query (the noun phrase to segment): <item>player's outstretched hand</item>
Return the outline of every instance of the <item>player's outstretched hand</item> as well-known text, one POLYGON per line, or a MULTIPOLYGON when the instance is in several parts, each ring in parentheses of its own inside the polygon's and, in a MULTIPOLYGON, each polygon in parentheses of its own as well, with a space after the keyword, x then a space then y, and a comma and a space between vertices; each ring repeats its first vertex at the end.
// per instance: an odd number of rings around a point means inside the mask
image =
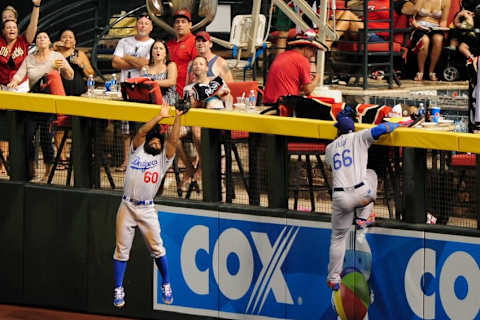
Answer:
POLYGON ((173 117, 170 114, 170 106, 166 104, 163 104, 161 105, 160 116, 163 118, 173 117))

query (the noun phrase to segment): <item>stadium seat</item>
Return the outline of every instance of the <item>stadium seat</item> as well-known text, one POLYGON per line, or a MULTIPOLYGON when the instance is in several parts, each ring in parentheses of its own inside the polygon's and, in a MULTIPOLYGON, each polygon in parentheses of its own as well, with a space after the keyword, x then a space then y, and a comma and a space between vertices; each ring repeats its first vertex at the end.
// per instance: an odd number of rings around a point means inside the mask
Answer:
MULTIPOLYGON (((34 92, 66 96, 65 92, 60 74, 58 71, 54 70, 44 75, 32 88, 31 91, 34 92)), ((71 116, 61 115, 63 114, 57 114, 57 119, 50 123, 58 130, 64 132, 62 140, 56 154, 53 165, 49 173, 47 184, 51 184, 56 170, 57 170, 65 143, 71 129, 71 116)), ((70 185, 71 181, 72 167, 72 155, 70 151, 69 161, 66 163, 67 167, 67 177, 66 186, 70 185)))
MULTIPOLYGON (((331 195, 331 188, 321 156, 325 153, 325 149, 328 142, 316 139, 308 139, 292 137, 288 140, 287 148, 288 160, 289 164, 292 156, 297 156, 298 163, 302 164, 305 158, 305 163, 307 183, 306 185, 299 182, 300 174, 294 173, 294 181, 292 185, 289 181, 289 190, 293 192, 294 202, 293 209, 298 210, 298 200, 300 191, 308 191, 310 202, 310 211, 315 212, 315 198, 314 191, 325 189, 331 195), (314 156, 323 178, 323 185, 314 185, 314 180, 313 169, 310 156, 314 156)), ((299 96, 286 96, 280 98, 277 106, 271 108, 264 111, 264 113, 269 113, 272 109, 276 110, 277 115, 282 116, 292 116, 301 118, 305 118, 327 120, 333 120, 334 114, 332 111, 332 104, 333 100, 330 98, 320 98, 312 99, 299 96)), ((341 107, 342 104, 333 104, 337 107, 341 107)))
POLYGON ((476 164, 476 154, 452 154, 451 159, 450 166, 454 169, 458 169, 460 170, 460 174, 458 180, 457 187, 456 185, 456 190, 458 193, 460 189, 463 181, 465 178, 467 169, 471 168, 469 169, 475 168, 476 164))
MULTIPOLYGON (((406 36, 408 32, 408 17, 404 15, 397 15, 396 12, 389 22, 393 30, 393 37, 384 42, 367 42, 366 38, 369 32, 390 32, 388 29, 377 29, 370 31, 367 24, 364 29, 358 31, 358 40, 338 40, 335 55, 344 56, 343 60, 335 60, 335 63, 341 66, 348 66, 353 67, 351 71, 346 74, 350 77, 356 77, 355 85, 359 85, 359 79, 363 78, 362 88, 368 90, 370 73, 383 68, 384 73, 382 77, 386 78, 389 88, 393 88, 393 80, 400 87, 400 81, 394 69, 394 57, 401 57, 404 61, 408 51, 406 47, 407 45, 406 36), (365 45, 367 46, 365 51, 365 45)), ((373 19, 368 22, 375 22, 373 19)), ((339 7, 338 0, 337 7, 339 7)))

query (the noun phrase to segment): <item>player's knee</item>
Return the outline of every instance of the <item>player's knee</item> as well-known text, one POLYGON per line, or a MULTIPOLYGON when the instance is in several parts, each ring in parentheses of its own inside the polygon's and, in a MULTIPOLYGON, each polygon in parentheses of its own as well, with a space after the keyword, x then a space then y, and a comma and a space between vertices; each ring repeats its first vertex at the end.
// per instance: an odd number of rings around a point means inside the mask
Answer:
POLYGON ((114 252, 113 258, 116 260, 123 261, 128 261, 129 259, 129 250, 123 249, 123 250, 117 247, 116 248, 114 252))
POLYGON ((155 259, 165 255, 166 253, 166 251, 164 247, 160 245, 156 245, 151 248, 151 256, 155 259))

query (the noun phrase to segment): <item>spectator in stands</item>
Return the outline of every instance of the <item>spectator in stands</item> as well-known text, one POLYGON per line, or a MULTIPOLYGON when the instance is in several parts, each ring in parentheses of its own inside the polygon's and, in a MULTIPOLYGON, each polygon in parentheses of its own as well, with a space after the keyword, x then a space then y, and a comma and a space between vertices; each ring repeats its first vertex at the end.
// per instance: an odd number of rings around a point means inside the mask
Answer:
POLYGON ((94 74, 94 70, 86 54, 82 51, 76 48, 76 38, 74 32, 70 29, 66 28, 60 35, 59 41, 55 42, 53 46, 54 50, 62 54, 69 62, 74 72, 74 76, 73 80, 68 80, 64 79, 63 84, 67 95, 79 96, 86 91, 86 87, 84 78, 94 74))
MULTIPOLYGON (((36 38, 36 52, 27 56, 7 87, 14 89, 18 87, 22 80, 27 76, 31 89, 40 85, 37 82, 45 75, 57 69, 62 77, 72 81, 74 72, 73 70, 63 55, 50 49, 51 43, 48 34, 44 32, 39 32, 36 38)), ((45 172, 42 181, 47 181, 52 165, 53 160, 52 133, 50 127, 51 115, 42 115, 36 116, 32 114, 27 123, 27 156, 30 161, 29 166, 29 176, 34 177, 34 150, 33 140, 37 127, 40 127, 40 144, 42 148, 43 159, 45 164, 45 172)))
MULTIPOLYGON (((233 103, 233 99, 226 83, 223 79, 219 79, 221 87, 216 90, 216 94, 210 97, 207 93, 212 88, 211 83, 212 79, 214 81, 218 80, 208 76, 208 72, 209 68, 207 58, 203 56, 196 56, 192 62, 192 69, 194 76, 195 82, 184 87, 184 96, 186 95, 190 96, 193 107, 215 109, 223 109, 226 102, 233 103), (208 96, 205 100, 204 97, 208 96)), ((180 140, 177 146, 177 154, 185 165, 186 169, 182 181, 182 186, 191 179, 197 182, 201 175, 200 147, 201 131, 201 127, 191 127, 191 131, 197 154, 197 161, 196 170, 194 165, 187 155, 186 155, 180 140)), ((182 128, 182 136, 185 136, 189 132, 182 128)))
MULTIPOLYGON (((11 82, 12 78, 28 54, 28 47, 34 40, 37 29, 41 0, 33 0, 32 2, 34 7, 31 15, 30 22, 24 34, 19 36, 16 11, 13 11, 7 7, 2 13, 2 34, 0 38, 0 86, 2 90, 7 90, 6 86, 11 82), (16 17, 13 19, 8 19, 8 18, 16 17)), ((25 77, 19 84, 14 91, 26 92, 30 89, 25 77)))
POLYGON ((132 78, 140 76, 141 69, 148 64, 149 58, 149 53, 154 40, 150 37, 153 27, 151 19, 147 13, 143 11, 137 18, 136 29, 137 35, 121 39, 118 43, 114 52, 112 62, 113 67, 121 70, 120 81, 124 81, 128 78, 132 78))
POLYGON ((148 74, 151 79, 157 81, 161 89, 164 102, 170 105, 175 105, 177 98, 176 89, 176 85, 178 72, 176 63, 171 60, 167 44, 162 40, 155 40, 151 48, 149 64, 147 68, 148 74))
POLYGON ((268 74, 263 99, 265 105, 275 105, 280 97, 288 95, 298 95, 301 93, 309 96, 320 82, 320 75, 317 73, 313 79, 310 73, 310 58, 315 56, 318 49, 326 49, 320 43, 314 40, 315 34, 311 32, 307 32, 303 35, 299 35, 297 39, 288 43, 293 48, 278 55, 273 62, 268 74))
MULTIPOLYGON (((351 33, 350 36, 354 38, 358 38, 357 32, 364 29, 364 22, 361 11, 341 10, 337 10, 336 15, 336 32, 339 38, 347 32, 351 33)), ((376 0, 372 1, 368 1, 368 29, 389 29, 390 25, 390 1, 388 0, 376 0)), ((415 15, 416 11, 415 5, 411 2, 406 0, 396 0, 394 3, 394 9, 396 14, 415 15)), ((378 32, 368 32, 368 42, 382 42, 388 40, 389 35, 389 31, 380 31, 378 32)), ((358 6, 363 9, 363 1, 359 1, 358 6)), ((333 45, 331 41, 326 41, 329 48, 333 45)), ((333 28, 333 20, 329 20, 329 25, 333 28)), ((354 3, 352 1, 348 3, 354 3)))
MULTIPOLYGON (((275 56, 285 51, 287 46, 287 42, 290 29, 295 27, 295 25, 282 10, 275 6, 276 14, 276 28, 278 32, 278 35, 275 42, 276 51, 275 52, 275 56)), ((290 3, 290 7, 293 7, 293 3, 290 3)))
POLYGON ((46 74, 54 70, 58 70, 63 78, 70 80, 72 80, 74 72, 72 68, 62 54, 54 51, 50 48, 51 44, 48 34, 44 32, 39 32, 36 38, 36 51, 32 54, 28 55, 7 86, 9 88, 16 89, 27 75, 29 83, 31 89, 45 74, 46 74))
POLYGON ((417 54, 418 71, 413 80, 419 81, 423 80, 425 63, 430 49, 430 61, 428 75, 429 79, 433 81, 438 81, 435 71, 436 66, 442 51, 445 30, 448 30, 447 25, 447 21, 450 9, 450 0, 417 0, 416 6, 417 8, 417 13, 412 21, 412 25, 415 29, 411 35, 412 51, 417 54))
POLYGON ((8 6, 4 8, 1 15, 2 19, 2 23, 8 20, 12 20, 16 22, 17 22, 18 18, 18 13, 14 7, 10 5, 8 5, 8 6))
MULTIPOLYGON (((18 27, 17 22, 18 18, 18 14, 14 7, 8 6, 2 10, 2 33, 0 37, 0 90, 12 90, 22 92, 26 92, 29 90, 28 81, 24 81, 23 84, 16 89, 8 89, 6 86, 11 80, 13 76, 20 66, 28 53, 28 46, 34 39, 37 28, 39 14, 40 0, 32 1, 33 7, 30 22, 25 33, 19 37, 18 32, 18 27)), ((6 160, 8 156, 8 142, 4 141, 0 141, 0 149, 6 160)), ((3 174, 5 170, 3 163, 0 163, 0 170, 3 174)))
MULTIPOLYGON (((74 32, 68 28, 62 31, 60 35, 60 39, 53 44, 53 49, 63 55, 69 62, 74 72, 74 76, 72 80, 69 80, 62 78, 64 88, 67 95, 74 96, 79 96, 87 91, 86 82, 84 78, 94 74, 93 68, 86 54, 82 51, 76 48, 76 38, 74 32)), ((61 141, 65 132, 61 130, 56 130, 54 137, 54 143, 58 151, 59 150, 61 141)), ((66 148, 63 148, 60 160, 62 163, 57 166, 57 170, 66 168, 62 165, 66 160, 66 148)), ((70 116, 59 115, 57 121, 63 120, 65 122, 59 122, 58 125, 64 125, 67 120, 69 124, 70 116)))
POLYGON ((197 56, 197 50, 195 47, 195 36, 191 33, 192 21, 190 12, 186 9, 179 9, 174 14, 174 23, 173 27, 176 33, 176 37, 167 42, 168 48, 171 56, 171 60, 177 64, 178 71, 177 84, 176 89, 180 96, 183 94, 183 90, 186 84, 187 76, 187 68, 190 61, 197 56))
MULTIPOLYGON (((113 67, 121 70, 120 81, 123 82, 128 78, 132 78, 140 76, 141 69, 148 64, 150 50, 154 40, 150 37, 153 27, 151 19, 147 12, 142 12, 137 18, 136 28, 137 35, 121 39, 118 43, 113 55, 112 64, 113 67)), ((130 148, 131 139, 133 134, 132 124, 127 121, 121 121, 121 131, 123 139, 123 163, 115 170, 119 172, 125 172, 128 164, 128 156, 130 148)))
MULTIPOLYGON (((213 44, 209 33, 204 31, 200 31, 195 36, 195 45, 199 56, 202 56, 206 58, 208 62, 208 68, 207 75, 208 77, 221 76, 225 82, 229 82, 233 81, 233 77, 231 72, 225 59, 221 57, 214 54, 211 50, 213 44)), ((196 82, 193 71, 192 60, 188 66, 188 77, 187 82, 188 84, 196 82)))
POLYGON ((459 52, 463 54, 467 58, 473 62, 473 58, 480 55, 480 35, 477 31, 480 26, 480 7, 473 12, 467 10, 463 10, 458 13, 454 20, 455 21, 461 17, 457 17, 461 14, 466 19, 458 24, 462 28, 458 28, 456 34, 458 37, 459 46, 458 47, 459 52))
POLYGON ((216 78, 215 75, 211 76, 208 75, 209 67, 207 58, 203 56, 198 56, 192 60, 192 65, 193 77, 196 81, 184 87, 184 94, 189 92, 192 99, 192 103, 193 107, 201 107, 211 109, 224 109, 224 104, 228 99, 233 100, 225 80, 220 76, 222 82, 220 87, 217 91, 215 95, 211 96, 204 100, 199 101, 199 96, 192 95, 194 92, 199 93, 204 90, 196 90, 199 88, 208 87, 212 79, 216 78))

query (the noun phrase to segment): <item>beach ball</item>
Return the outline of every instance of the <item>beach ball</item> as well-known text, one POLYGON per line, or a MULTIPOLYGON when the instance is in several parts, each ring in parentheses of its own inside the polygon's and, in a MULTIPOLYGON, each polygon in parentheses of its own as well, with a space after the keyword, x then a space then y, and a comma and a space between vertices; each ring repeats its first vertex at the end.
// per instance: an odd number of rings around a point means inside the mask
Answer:
POLYGON ((356 269, 346 269, 344 272, 339 290, 333 292, 332 301, 339 317, 343 320, 363 320, 366 314, 367 314, 370 303, 370 289, 364 275, 356 269))

